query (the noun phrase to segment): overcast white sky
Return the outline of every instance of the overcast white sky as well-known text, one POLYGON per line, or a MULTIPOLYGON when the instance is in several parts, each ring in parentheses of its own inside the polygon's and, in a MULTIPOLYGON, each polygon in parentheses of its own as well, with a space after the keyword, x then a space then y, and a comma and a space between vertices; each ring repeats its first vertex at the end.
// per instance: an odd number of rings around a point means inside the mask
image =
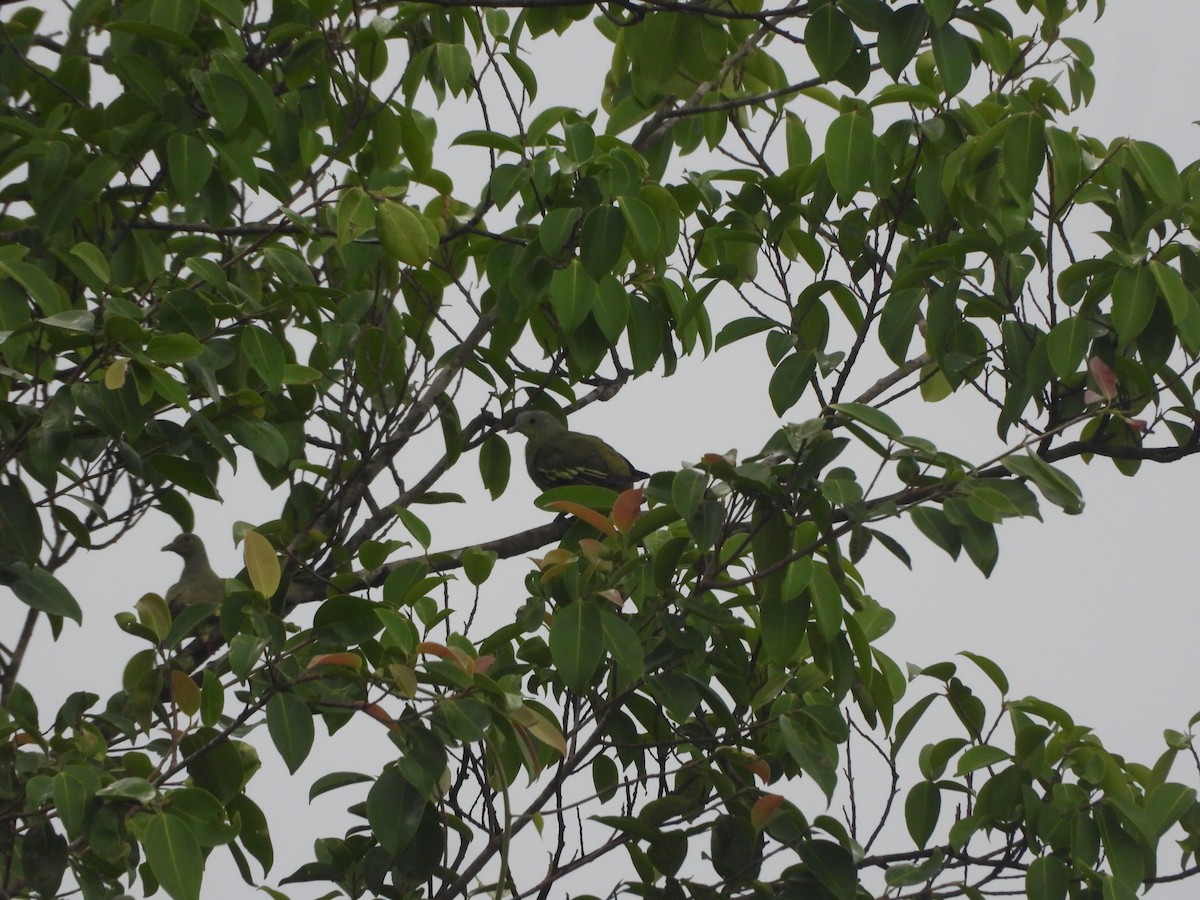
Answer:
MULTIPOLYGON (((1200 631, 1200 607, 1195 590, 1197 461, 1146 467, 1129 480, 1101 459, 1086 467, 1075 463, 1070 470, 1084 490, 1087 508, 1081 517, 1059 515, 1046 503, 1046 522, 1011 522, 1000 527, 1000 563, 986 580, 964 559, 955 563, 915 534, 905 542, 915 560, 911 573, 878 549, 864 563, 870 592, 898 615, 898 625, 883 647, 898 662, 932 663, 966 648, 992 657, 1009 673, 1014 695, 1035 694, 1063 706, 1081 722, 1094 726, 1110 748, 1149 764, 1162 751, 1161 729, 1183 729, 1200 704, 1196 642, 1200 631)), ((1078 120, 1082 130, 1105 138, 1129 134, 1164 145, 1180 163, 1200 157, 1198 71, 1200 13, 1193 0, 1111 0, 1100 24, 1077 23, 1070 32, 1090 42, 1097 55, 1096 100, 1078 120)), ((605 434, 643 469, 673 468, 706 452, 738 447, 744 457, 756 451, 779 424, 764 394, 769 370, 757 347, 747 346, 701 363, 687 363, 687 378, 643 378, 614 402, 589 409, 573 423, 577 429, 605 434)), ((164 591, 178 573, 178 558, 157 551, 173 534, 173 525, 160 520, 141 529, 142 553, 129 546, 124 566, 114 570, 111 551, 74 566, 68 577, 88 615, 86 630, 67 624, 61 645, 48 653, 44 641, 34 648, 22 679, 39 698, 47 719, 57 698, 84 686, 106 696, 119 685, 119 668, 136 646, 106 622, 148 590, 164 591)), ((461 479, 474 507, 447 513, 458 518, 454 529, 435 530, 436 542, 460 544, 539 523, 545 516, 528 504, 535 492, 515 470, 508 495, 492 508, 479 488, 473 460, 463 459, 461 479)), ((340 834, 344 826, 333 820, 350 796, 342 791, 310 808, 296 792, 327 768, 356 768, 341 747, 330 747, 289 779, 276 764, 249 792, 271 815, 285 802, 288 819, 321 823, 315 833, 340 834)), ((994 444, 994 421, 962 416, 952 400, 929 408, 915 402, 891 411, 908 433, 933 430, 952 452, 972 459, 994 444)), ((199 528, 221 573, 232 574, 241 566, 228 534, 233 521, 271 519, 278 505, 259 496, 226 489, 226 504, 204 508, 199 528)), ((284 834, 276 833, 277 865, 272 883, 306 859, 312 829, 292 851, 284 834)), ((287 892, 297 900, 324 892, 292 886, 287 892)), ((257 742, 269 765, 274 755, 264 733, 257 742)), ((204 896, 221 894, 211 876, 204 896)), ((794 422, 808 416, 800 407, 788 417, 794 422)), ((1184 896, 1160 887, 1155 897, 1184 896)), ((244 890, 231 871, 230 891, 244 890)), ((519 470, 520 440, 512 444, 519 470)))

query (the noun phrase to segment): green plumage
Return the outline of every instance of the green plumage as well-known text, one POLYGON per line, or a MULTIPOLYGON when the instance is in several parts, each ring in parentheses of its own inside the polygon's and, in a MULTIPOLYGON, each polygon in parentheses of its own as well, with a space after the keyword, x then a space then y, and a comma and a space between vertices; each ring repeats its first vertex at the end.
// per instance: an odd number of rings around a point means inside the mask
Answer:
POLYGON ((528 439, 525 454, 528 473, 536 486, 542 490, 571 485, 596 485, 621 490, 631 487, 635 481, 648 477, 648 473, 639 470, 626 458, 598 437, 570 431, 551 414, 540 410, 525 410, 519 413, 511 430, 525 435, 528 439))
POLYGON ((197 535, 183 532, 161 550, 176 553, 182 557, 184 565, 180 578, 167 592, 165 599, 172 615, 177 615, 185 608, 197 602, 219 603, 225 598, 225 581, 213 571, 209 563, 203 542, 197 535))

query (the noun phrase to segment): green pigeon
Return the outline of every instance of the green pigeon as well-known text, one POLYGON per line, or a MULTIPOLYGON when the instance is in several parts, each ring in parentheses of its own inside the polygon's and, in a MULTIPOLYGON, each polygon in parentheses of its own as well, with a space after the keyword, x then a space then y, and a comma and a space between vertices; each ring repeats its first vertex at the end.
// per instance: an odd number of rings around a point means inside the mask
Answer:
POLYGON ((649 476, 599 437, 570 431, 551 413, 540 410, 522 410, 517 416, 511 431, 523 434, 528 439, 525 453, 527 469, 531 479, 540 490, 571 485, 594 485, 608 487, 619 491, 630 488, 634 482, 649 476))
POLYGON ((225 581, 214 572, 209 563, 204 544, 200 537, 192 533, 182 533, 161 550, 176 553, 182 557, 184 566, 179 580, 167 590, 165 600, 173 616, 177 616, 184 608, 199 602, 209 602, 219 604, 225 597, 225 581))

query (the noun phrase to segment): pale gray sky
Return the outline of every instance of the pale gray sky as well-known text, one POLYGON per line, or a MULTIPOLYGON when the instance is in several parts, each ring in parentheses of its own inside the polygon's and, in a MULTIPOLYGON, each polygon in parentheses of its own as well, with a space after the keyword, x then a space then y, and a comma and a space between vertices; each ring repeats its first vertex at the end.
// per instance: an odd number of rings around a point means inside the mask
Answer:
MULTIPOLYGON (((1200 630, 1200 607, 1195 590, 1194 510, 1200 471, 1195 460, 1160 467, 1146 465, 1135 479, 1124 478, 1105 460, 1069 466, 1089 504, 1081 517, 1065 517, 1045 503, 1046 522, 1011 522, 1000 527, 1000 563, 986 580, 964 559, 954 563, 910 530, 906 543, 915 560, 910 573, 879 549, 864 564, 870 592, 898 615, 898 625, 883 648, 899 662, 932 663, 967 649, 990 655, 1009 673, 1014 695, 1035 694, 1064 707, 1083 723, 1094 725, 1109 748, 1150 764, 1162 750, 1161 729, 1183 729, 1200 706, 1196 645, 1200 630)), ((1096 100, 1078 120, 1083 131, 1102 137, 1130 135, 1160 143, 1181 162, 1200 157, 1195 119, 1200 119, 1200 94, 1196 93, 1200 15, 1193 0, 1111 0, 1100 24, 1075 25, 1070 32, 1090 42, 1097 55, 1096 100)), ((613 402, 580 414, 574 427, 607 435, 643 469, 662 469, 736 446, 744 456, 756 451, 778 424, 763 391, 770 370, 750 340, 705 362, 685 362, 687 378, 643 378, 613 402)), ((120 667, 137 645, 111 625, 111 614, 129 608, 144 591, 164 591, 178 573, 178 558, 158 551, 175 529, 161 519, 140 529, 140 551, 130 546, 73 565, 67 577, 88 614, 85 630, 67 623, 59 646, 48 652, 44 631, 23 675, 48 716, 65 693, 85 687, 106 696, 118 687, 120 667)), ((295 836, 275 825, 277 863, 270 884, 307 859, 312 836, 343 832, 349 792, 335 792, 310 807, 301 795, 320 772, 344 767, 371 771, 390 752, 382 731, 371 737, 375 759, 348 759, 344 741, 324 741, 294 779, 284 773, 264 733, 255 737, 268 770, 249 789, 271 820, 299 823, 295 836)), ((492 506, 479 487, 473 459, 463 459, 456 477, 472 505, 439 511, 454 527, 435 529, 436 545, 469 543, 538 523, 545 517, 528 503, 536 491, 523 480, 519 439, 511 443, 517 463, 508 495, 492 506)), ((961 416, 953 401, 930 407, 910 402, 892 412, 909 433, 932 429, 956 453, 970 458, 994 446, 994 420, 961 416)), ((232 575, 241 565, 229 537, 232 522, 274 517, 278 502, 226 487, 224 506, 204 505, 199 526, 219 570, 232 575)), ((231 867, 210 871, 204 896, 237 895, 245 889, 231 867)), ((319 896, 324 886, 287 888, 294 900, 319 896)), ((1154 897, 1183 897, 1182 888, 1161 887, 1154 897)), ((546 83, 538 105, 551 103, 554 85, 546 83)), ((799 407, 788 418, 802 420, 807 414, 799 407)), ((536 47, 557 53, 544 39, 536 47)))

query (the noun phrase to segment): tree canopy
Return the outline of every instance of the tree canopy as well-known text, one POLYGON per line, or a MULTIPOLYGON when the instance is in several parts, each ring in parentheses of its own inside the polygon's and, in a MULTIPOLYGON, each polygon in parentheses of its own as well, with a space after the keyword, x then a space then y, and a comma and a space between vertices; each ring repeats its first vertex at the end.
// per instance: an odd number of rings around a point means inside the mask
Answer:
POLYGON ((775 898, 938 897, 1122 898, 1200 872, 1199 766, 1189 732, 1171 731, 1157 760, 1127 761, 1052 702, 1012 694, 1001 663, 975 653, 905 668, 879 647, 895 620, 886 586, 866 584, 861 560, 923 540, 990 573, 1005 519, 1084 509, 1070 466, 1105 458, 1123 475, 1200 450, 1196 368, 1200 347, 1199 169, 1136 137, 1103 142, 1063 123, 1093 95, 1092 50, 1064 30, 1105 7, 1085 0, 619 0, 276 0, 86 0, 60 8, 5 4, 0 48, 0 577, 23 624, 0 651, 0 896, 108 898, 137 890, 198 899, 209 859, 230 854, 243 878, 274 896, 775 898), (738 391, 767 397, 781 424, 762 447, 731 429, 722 445, 624 492, 577 484, 543 493, 544 523, 523 530, 462 495, 469 480, 499 498, 515 468, 509 431, 521 409, 572 414, 692 358, 717 366, 729 345, 759 347, 773 374, 738 391), (72 560, 132 543, 158 551, 164 520, 186 532, 247 484, 272 490, 260 520, 227 523, 245 558, 221 601, 174 605, 148 593, 111 623, 65 587, 72 560), (98 653, 116 626, 141 643, 112 686, 66 668, 78 688, 52 710, 22 675, 36 629, 91 629, 98 653), (269 745, 312 797, 340 795, 355 825, 320 837, 299 869, 275 872, 273 840, 289 829, 255 781, 269 745), (997 451, 967 460, 902 427, 895 402, 970 398, 995 424, 997 451), (311 773, 302 767, 317 741, 378 749, 386 765, 311 773), (468 521, 491 527, 489 540, 467 547, 457 536, 468 521), (540 99, 566 82, 570 105, 540 99))

